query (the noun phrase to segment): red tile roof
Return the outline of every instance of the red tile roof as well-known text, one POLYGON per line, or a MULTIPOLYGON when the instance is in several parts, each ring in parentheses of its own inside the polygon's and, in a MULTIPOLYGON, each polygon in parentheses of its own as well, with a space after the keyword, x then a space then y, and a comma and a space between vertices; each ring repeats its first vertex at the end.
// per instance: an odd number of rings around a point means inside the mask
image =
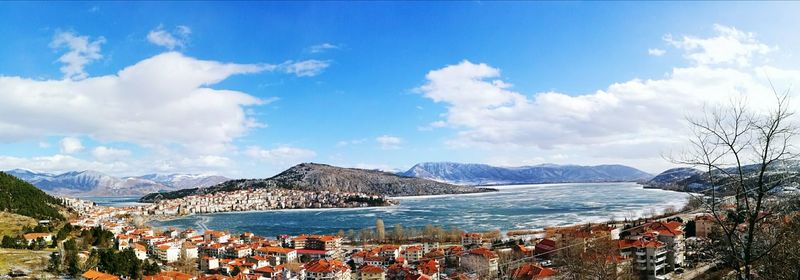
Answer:
POLYGON ((319 273, 328 273, 341 272, 345 272, 349 271, 349 267, 340 261, 336 260, 319 260, 313 261, 305 264, 305 269, 310 272, 319 273))
POLYGON ((362 273, 382 273, 386 271, 381 267, 367 264, 359 268, 358 271, 362 273))
POLYGON ((482 247, 474 249, 473 249, 469 251, 470 254, 474 254, 483 256, 488 259, 491 259, 498 258, 498 255, 494 252, 486 248, 482 247))
POLYGON ((512 279, 517 280, 528 280, 539 279, 555 275, 556 271, 552 269, 548 268, 541 267, 537 265, 529 263, 525 263, 514 271, 512 275, 512 279))

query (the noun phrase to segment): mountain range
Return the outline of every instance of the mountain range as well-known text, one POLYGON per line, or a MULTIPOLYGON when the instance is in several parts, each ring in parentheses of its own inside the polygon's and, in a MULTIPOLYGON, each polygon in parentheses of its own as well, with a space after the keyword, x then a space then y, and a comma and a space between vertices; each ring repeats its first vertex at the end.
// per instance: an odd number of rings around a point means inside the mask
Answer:
MULTIPOLYGON (((709 173, 709 172, 693 168, 682 167, 678 168, 669 169, 661 173, 644 183, 645 187, 684 191, 702 192, 709 189, 712 185, 710 179, 714 178, 716 188, 723 191, 726 190, 725 184, 739 171, 734 167, 730 167, 709 173), (725 173, 734 175, 723 175, 725 173)), ((792 160, 783 160, 774 162, 767 167, 765 175, 768 179, 774 176, 780 176, 784 182, 800 182, 800 161, 792 160)), ((758 164, 742 165, 742 171, 746 180, 755 179, 762 166, 758 164)))
POLYGON ((313 163, 303 163, 294 166, 272 177, 265 179, 249 179, 231 180, 211 187, 187 189, 171 192, 153 193, 140 198, 140 202, 151 202, 163 199, 170 199, 199 194, 206 194, 244 189, 265 188, 283 188, 307 191, 352 192, 389 196, 409 196, 471 193, 491 191, 493 189, 478 188, 455 185, 421 178, 407 177, 382 171, 339 167, 329 165, 313 163))
POLYGON ((423 178, 437 181, 463 185, 491 185, 514 184, 563 183, 616 182, 631 181, 646 181, 653 177, 652 175, 632 167, 621 165, 603 165, 591 166, 546 164, 532 166, 510 167, 500 167, 483 164, 472 164, 448 162, 427 162, 417 164, 407 171, 397 174, 402 176, 423 178))
POLYGON ((88 170, 84 171, 73 171, 57 174, 45 173, 22 169, 15 169, 4 172, 29 183, 51 194, 77 196, 137 196, 155 192, 172 191, 187 188, 213 186, 231 179, 222 176, 210 175, 175 174, 149 174, 140 176, 120 177, 115 177, 101 172, 88 170))

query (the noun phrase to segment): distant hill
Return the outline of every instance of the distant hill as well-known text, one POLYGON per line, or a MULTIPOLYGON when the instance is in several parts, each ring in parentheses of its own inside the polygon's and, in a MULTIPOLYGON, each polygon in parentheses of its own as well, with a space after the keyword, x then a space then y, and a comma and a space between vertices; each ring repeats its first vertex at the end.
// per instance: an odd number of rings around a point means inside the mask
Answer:
POLYGON ((622 165, 604 165, 590 166, 568 165, 557 165, 549 164, 532 166, 512 167, 499 167, 482 164, 471 164, 447 162, 427 162, 417 164, 407 171, 398 174, 404 176, 422 178, 463 185, 485 185, 539 183, 574 183, 640 181, 651 179, 652 175, 634 168, 622 165))
MULTIPOLYGON (((714 178, 716 187, 723 191, 731 191, 724 187, 727 176, 723 176, 723 172, 718 170, 714 172, 709 176, 707 171, 704 171, 693 168, 682 167, 669 169, 661 173, 644 183, 645 187, 684 191, 701 192, 710 189, 711 185, 710 178, 714 178)), ((781 176, 785 182, 800 182, 800 161, 788 160, 776 162, 769 166, 766 173, 767 178, 774 176, 781 176)), ((743 166, 742 170, 746 179, 755 179, 756 176, 761 166, 757 164, 743 166)), ((737 170, 733 167, 724 169, 724 173, 736 174, 737 170)))
POLYGON ((164 193, 155 193, 144 196, 140 201, 145 202, 151 202, 162 199, 170 199, 193 195, 252 188, 282 188, 309 191, 354 192, 390 196, 408 196, 470 193, 492 191, 488 189, 483 189, 454 185, 425 179, 405 177, 383 171, 336 167, 328 165, 312 163, 304 163, 292 167, 269 179, 254 179, 232 180, 212 187, 188 189, 164 193))
POLYGON ((141 176, 125 177, 115 177, 100 172, 88 170, 84 171, 74 171, 58 174, 44 173, 21 169, 14 169, 6 172, 28 182, 49 193, 61 195, 82 196, 134 196, 161 191, 172 191, 186 188, 212 186, 230 179, 221 176, 205 175, 171 174, 167 175, 161 174, 150 174, 141 176))
POLYGON ((25 216, 37 219, 60 220, 64 220, 64 217, 59 213, 60 205, 58 200, 32 185, 20 179, 0 171, 0 211, 8 212, 25 216))
POLYGON ((694 168, 683 167, 681 168, 675 168, 669 169, 659 174, 651 179, 648 183, 655 184, 671 184, 685 180, 702 175, 704 172, 694 168))

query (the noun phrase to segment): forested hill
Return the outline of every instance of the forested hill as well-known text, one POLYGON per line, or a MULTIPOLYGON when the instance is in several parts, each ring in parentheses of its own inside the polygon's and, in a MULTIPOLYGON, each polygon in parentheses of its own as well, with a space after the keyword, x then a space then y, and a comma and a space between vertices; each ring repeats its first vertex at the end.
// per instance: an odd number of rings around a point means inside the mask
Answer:
POLYGON ((339 167, 322 164, 310 163, 303 163, 290 168, 279 174, 267 179, 232 180, 212 187, 188 189, 171 192, 149 194, 139 200, 143 202, 152 202, 163 199, 172 199, 192 195, 204 194, 244 189, 265 188, 282 188, 316 192, 324 191, 333 192, 353 192, 387 196, 410 196, 471 193, 493 191, 492 189, 478 188, 459 186, 420 178, 406 177, 381 171, 339 167))
POLYGON ((22 180, 3 172, 0 172, 0 211, 8 212, 38 219, 59 220, 64 220, 64 218, 59 212, 59 201, 55 198, 47 194, 43 191, 28 183, 22 180))

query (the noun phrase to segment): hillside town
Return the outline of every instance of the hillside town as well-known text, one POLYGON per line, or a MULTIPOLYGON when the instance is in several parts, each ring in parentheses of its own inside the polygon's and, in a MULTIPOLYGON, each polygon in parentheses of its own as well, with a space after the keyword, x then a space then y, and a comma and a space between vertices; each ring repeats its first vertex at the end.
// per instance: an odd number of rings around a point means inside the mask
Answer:
POLYGON ((329 208, 345 208, 379 206, 387 206, 397 203, 382 196, 359 193, 321 191, 315 192, 278 188, 271 188, 267 189, 259 189, 239 190, 198 195, 193 195, 174 199, 162 200, 141 208, 147 214, 168 217, 192 214, 242 211, 252 211, 282 209, 329 208))
MULTIPOLYGON (((658 219, 645 219, 625 223, 615 222, 546 228, 532 234, 507 237, 497 233, 461 232, 459 240, 444 240, 423 237, 398 240, 383 236, 376 236, 369 240, 349 240, 343 236, 307 234, 296 235, 260 236, 248 232, 234 233, 220 230, 168 229, 152 228, 135 217, 170 214, 184 210, 194 213, 244 205, 259 201, 265 207, 287 202, 283 200, 263 202, 263 193, 229 197, 224 201, 211 197, 192 197, 170 206, 144 206, 118 207, 99 206, 90 201, 62 198, 64 204, 80 215, 69 221, 70 225, 83 230, 102 230, 110 233, 112 250, 131 251, 140 261, 158 266, 158 274, 143 275, 143 279, 246 279, 261 280, 284 279, 371 279, 507 279, 522 280, 567 278, 571 273, 587 273, 587 268, 617 276, 628 275, 635 279, 676 279, 683 275, 702 273, 714 264, 696 245, 707 241, 715 228, 713 217, 702 211, 693 211, 679 215, 665 215, 658 219), (219 203, 219 208, 202 208, 213 203, 219 203)), ((116 275, 90 267, 81 273, 81 279, 124 279, 130 276, 116 275)), ((28 233, 23 237, 30 243, 53 240, 53 233, 28 233)), ((90 251, 81 251, 78 257, 84 261, 90 258, 90 251)))

